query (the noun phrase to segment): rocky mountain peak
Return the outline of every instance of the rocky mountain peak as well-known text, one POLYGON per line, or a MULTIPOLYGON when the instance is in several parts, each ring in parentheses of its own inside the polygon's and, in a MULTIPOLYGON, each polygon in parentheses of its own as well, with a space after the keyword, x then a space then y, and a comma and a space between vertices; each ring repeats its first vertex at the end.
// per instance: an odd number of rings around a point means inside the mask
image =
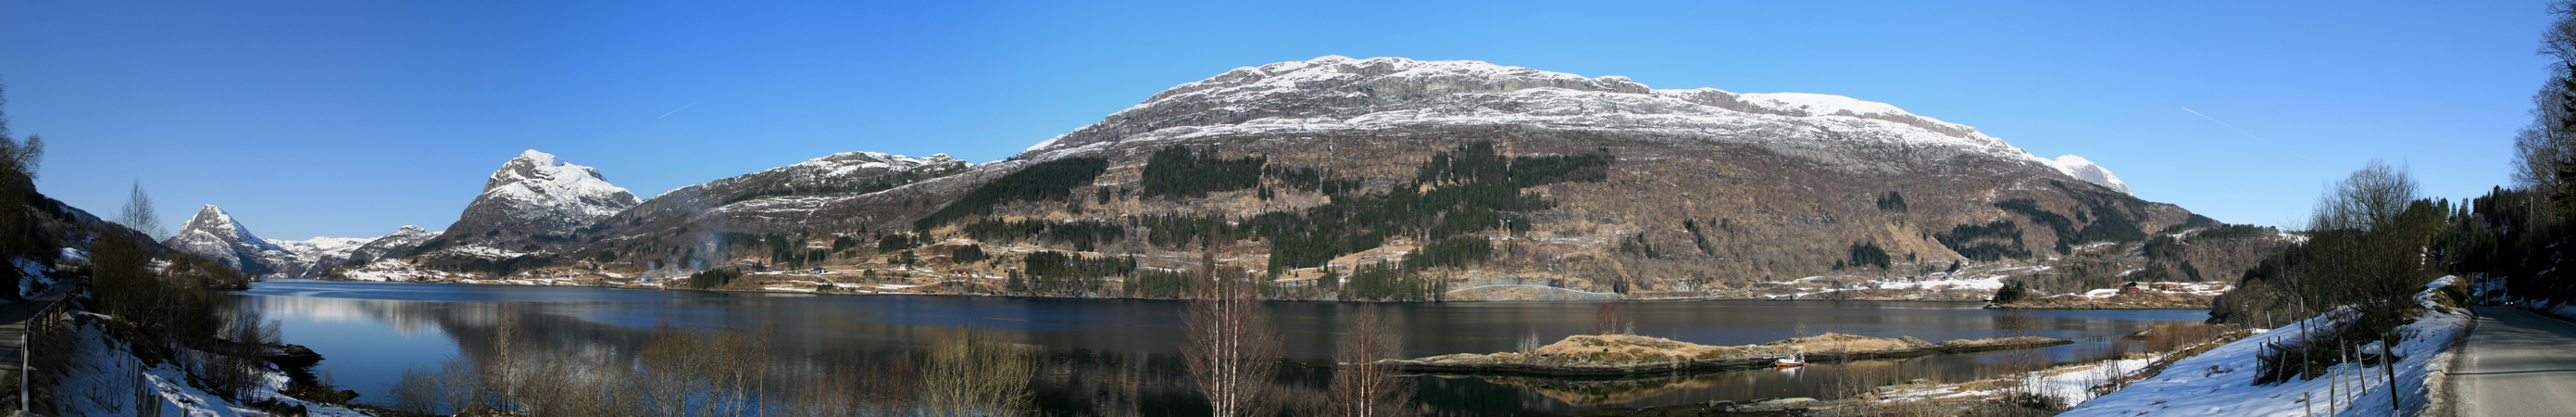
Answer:
POLYGON ((641 201, 628 190, 609 184, 595 168, 565 162, 553 155, 534 150, 528 150, 504 164, 491 175, 483 192, 469 207, 476 205, 498 205, 499 212, 525 218, 557 218, 573 222, 587 222, 610 215, 641 201))
POLYGON ((164 245, 176 250, 195 254, 216 260, 243 272, 258 275, 267 275, 277 272, 276 267, 292 261, 295 255, 292 251, 268 240, 257 237, 222 209, 210 204, 205 206, 188 220, 180 231, 164 241, 164 245))
MULTIPOLYGON (((545 152, 527 150, 509 160, 488 177, 485 189, 466 208, 459 219, 446 230, 449 246, 462 249, 538 236, 565 236, 639 203, 639 199, 626 189, 610 184, 595 168, 570 163, 545 152)), ((466 251, 488 256, 506 251, 484 247, 466 251)), ((508 244, 512 248, 525 248, 524 244, 508 244)))

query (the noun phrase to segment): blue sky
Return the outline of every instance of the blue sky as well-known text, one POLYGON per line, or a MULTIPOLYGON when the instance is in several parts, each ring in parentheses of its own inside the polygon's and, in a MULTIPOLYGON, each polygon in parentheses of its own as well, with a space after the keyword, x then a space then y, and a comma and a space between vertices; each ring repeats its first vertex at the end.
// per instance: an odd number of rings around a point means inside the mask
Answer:
POLYGON ((48 138, 40 190, 95 213, 112 213, 141 180, 173 228, 201 204, 220 204, 263 237, 374 236, 408 223, 443 229, 504 160, 533 147, 594 168, 641 196, 848 150, 995 160, 1136 103, 1162 89, 1243 67, 1329 55, 1475 60, 1590 76, 1623 75, 1654 87, 1846 95, 1977 128, 2041 155, 2081 154, 2117 172, 2140 196, 2236 223, 2286 224, 2303 217, 2321 188, 2375 158, 2409 166, 2432 195, 2461 199, 2506 183, 2511 133, 2528 122, 2529 97, 2547 74, 2535 42, 2548 17, 2538 1, 2399 3, 2148 2, 1928 3, 1800 2, 1796 4, 1419 2, 995 3, 946 2, 705 4, 666 2, 351 2, 161 3, 0 0, 0 71, 14 131, 48 138), (2181 110, 2187 107, 2251 133, 2261 141, 2181 110))

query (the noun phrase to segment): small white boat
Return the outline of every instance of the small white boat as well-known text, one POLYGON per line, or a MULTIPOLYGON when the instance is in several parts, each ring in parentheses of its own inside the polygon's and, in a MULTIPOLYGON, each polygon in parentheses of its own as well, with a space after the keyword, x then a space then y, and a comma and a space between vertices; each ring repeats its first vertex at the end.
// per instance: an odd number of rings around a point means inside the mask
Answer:
POLYGON ((1775 360, 1775 368, 1791 368, 1800 367, 1805 364, 1802 355, 1792 355, 1779 358, 1775 360))

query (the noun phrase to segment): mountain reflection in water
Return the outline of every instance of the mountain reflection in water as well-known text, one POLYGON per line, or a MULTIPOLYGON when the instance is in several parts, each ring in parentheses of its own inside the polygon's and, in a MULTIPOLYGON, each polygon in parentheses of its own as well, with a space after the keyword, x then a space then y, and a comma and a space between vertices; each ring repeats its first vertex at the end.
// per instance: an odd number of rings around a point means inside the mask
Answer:
MULTIPOLYGON (((1207 410, 1184 377, 1178 349, 1183 340, 1179 301, 940 296, 818 296, 581 288, 270 280, 240 293, 246 304, 283 323, 286 341, 311 347, 328 358, 318 367, 366 401, 383 398, 388 384, 406 368, 434 368, 451 358, 489 355, 496 330, 505 320, 521 330, 513 345, 556 350, 582 350, 631 360, 658 324, 711 332, 729 330, 770 331, 772 387, 790 387, 860 364, 920 358, 932 339, 978 328, 1038 355, 1040 370, 1031 384, 1037 407, 1046 414, 1199 415, 1207 410)), ((1417 376, 1417 400, 1437 410, 1465 414, 1563 414, 1603 408, 1626 408, 1794 396, 1827 397, 1829 374, 1858 366, 1889 380, 1959 381, 1972 378, 2003 360, 2002 351, 1844 364, 1817 364, 1791 373, 1767 369, 1580 379, 1483 375, 1417 376)), ((1793 337, 1799 330, 1941 340, 1998 336, 1999 311, 1979 309, 1976 303, 1830 301, 1701 301, 1693 302, 1627 302, 1623 308, 1638 334, 1705 344, 1742 345, 1793 337)), ((1406 357, 1513 350, 1522 335, 1534 332, 1549 341, 1591 329, 1593 303, 1382 303, 1386 326, 1402 338, 1406 357)), ((2202 320, 2203 310, 2067 310, 2030 312, 2037 335, 2076 340, 2076 344, 2043 349, 2050 362, 2071 362, 2126 348, 2121 337, 2158 322, 2202 320)), ((1285 344, 1282 384, 1298 391, 1321 390, 1330 370, 1304 365, 1327 363, 1356 304, 1283 302, 1271 304, 1285 344)))

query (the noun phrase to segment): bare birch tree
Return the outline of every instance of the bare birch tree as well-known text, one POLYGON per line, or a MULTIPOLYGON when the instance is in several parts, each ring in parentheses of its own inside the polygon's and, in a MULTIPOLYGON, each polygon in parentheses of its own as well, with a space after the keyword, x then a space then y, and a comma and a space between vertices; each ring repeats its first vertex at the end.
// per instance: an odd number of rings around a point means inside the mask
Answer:
POLYGON ((969 330, 934 341, 927 364, 921 368, 920 405, 929 416, 984 416, 1017 414, 1027 407, 1030 400, 1027 385, 1038 370, 1035 361, 1009 345, 1001 343, 989 332, 969 330))
POLYGON ((1372 305, 1360 309, 1351 327, 1346 329, 1338 351, 1329 393, 1332 415, 1362 417, 1410 415, 1412 386, 1409 379, 1396 375, 1395 365, 1379 361, 1401 356, 1401 342, 1382 322, 1378 307, 1372 305))
POLYGON ((139 180, 134 183, 128 202, 120 210, 116 223, 122 224, 146 235, 155 240, 165 239, 169 235, 159 219, 150 197, 140 185, 139 180))
POLYGON ((1213 249, 1206 249, 1202 255, 1202 282, 1195 297, 1187 302, 1184 313, 1187 341, 1183 351, 1191 377, 1214 410, 1214 415, 1222 417, 1264 416, 1272 414, 1277 402, 1272 396, 1280 342, 1267 308, 1258 297, 1258 285, 1239 269, 1220 272, 1213 261, 1213 249))

